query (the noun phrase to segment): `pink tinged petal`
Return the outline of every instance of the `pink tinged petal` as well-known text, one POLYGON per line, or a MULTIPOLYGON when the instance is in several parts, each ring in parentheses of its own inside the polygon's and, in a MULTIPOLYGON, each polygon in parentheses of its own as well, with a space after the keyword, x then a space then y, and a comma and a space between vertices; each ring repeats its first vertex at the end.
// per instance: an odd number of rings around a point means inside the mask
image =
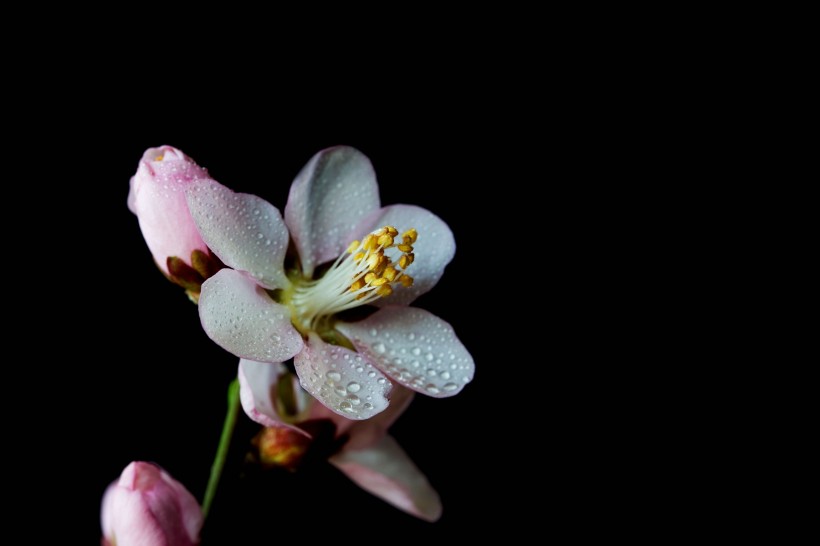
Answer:
POLYGON ((393 380, 406 387, 434 397, 447 397, 457 394, 474 376, 474 361, 465 347, 457 338, 451 325, 427 311, 410 307, 385 307, 361 321, 353 323, 339 323, 336 328, 350 339, 357 350, 393 380))
POLYGON ((389 403, 387 396, 392 385, 383 374, 359 354, 351 350, 324 342, 315 333, 311 333, 305 348, 294 359, 295 368, 303 388, 321 403, 334 412, 348 419, 355 420, 367 419, 386 409, 389 403))
POLYGON ((199 314, 204 330, 213 341, 228 351, 242 358, 262 362, 282 362, 292 357, 303 348, 302 336, 293 328, 290 319, 290 309, 272 300, 265 290, 244 274, 230 269, 223 269, 203 283, 199 303, 199 314))
POLYGON ((439 496, 425 477, 391 436, 385 436, 376 446, 362 450, 346 450, 330 459, 331 463, 335 465, 360 487, 407 513, 428 521, 436 521, 441 517, 442 507, 439 496))
POLYGON ((248 273, 266 288, 285 288, 290 284, 285 275, 283 265, 289 239, 288 231, 278 210, 264 199, 251 194, 237 193, 212 180, 199 180, 186 188, 187 202, 192 216, 204 240, 214 253, 229 267, 248 273))
POLYGON ((165 472, 150 463, 133 462, 124 470, 119 480, 109 487, 103 499, 101 518, 104 536, 107 541, 118 546, 192 546, 199 543, 198 537, 203 521, 201 510, 195 498, 178 482, 165 472))
POLYGON ((412 228, 417 229, 418 239, 413 245, 414 262, 405 270, 414 280, 412 287, 405 287, 399 284, 395 285, 392 295, 374 302, 376 306, 398 305, 408 305, 419 296, 429 291, 439 280, 455 253, 455 242, 452 232, 445 222, 428 210, 412 205, 392 205, 383 208, 364 219, 352 234, 351 239, 359 239, 371 231, 387 225, 393 226, 398 229, 400 234, 412 228))
POLYGON ((285 220, 289 228, 299 254, 303 271, 307 276, 311 276, 315 267, 324 262, 334 259, 345 250, 351 241, 347 238, 360 220, 380 206, 377 183, 374 170, 368 158, 356 149, 344 146, 339 146, 322 150, 313 157, 296 177, 291 187, 285 213, 285 220))
POLYGON ((192 251, 197 250, 205 252, 207 248, 189 212, 184 189, 195 180, 208 178, 207 171, 195 163, 180 151, 169 146, 146 149, 135 175, 131 178, 128 199, 128 208, 137 215, 143 236, 158 266, 168 275, 167 257, 177 256, 190 266, 192 251))
POLYGON ((346 430, 349 438, 343 449, 347 450, 354 450, 367 448, 377 443, 386 435, 389 428, 407 408, 415 396, 415 391, 394 384, 390 394, 390 404, 387 409, 370 419, 362 421, 357 421, 346 430))
MULTIPOLYGON (((269 427, 287 428, 308 436, 309 435, 296 426, 285 423, 277 408, 277 401, 278 385, 280 378, 287 372, 287 368, 280 362, 269 363, 240 359, 238 374, 240 385, 240 400, 245 413, 254 421, 264 426, 269 427)), ((302 402, 307 405, 309 397, 304 393, 302 402)), ((303 393, 297 384, 296 391, 303 393)), ((293 377, 291 374, 285 377, 293 377)))

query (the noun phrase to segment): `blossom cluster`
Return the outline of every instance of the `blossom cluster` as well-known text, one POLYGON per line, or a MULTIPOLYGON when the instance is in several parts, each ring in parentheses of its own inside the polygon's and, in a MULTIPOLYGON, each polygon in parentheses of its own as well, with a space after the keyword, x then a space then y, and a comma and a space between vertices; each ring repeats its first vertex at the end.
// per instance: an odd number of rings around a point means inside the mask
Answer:
MULTIPOLYGON (((261 464, 294 468, 311 447, 317 421, 331 422, 341 447, 327 459, 359 486, 407 513, 434 522, 442 512, 439 495, 387 430, 418 394, 438 398, 456 395, 473 379, 474 361, 449 323, 412 303, 435 286, 455 254, 454 236, 444 220, 424 208, 403 204, 381 206, 375 172, 368 157, 346 145, 322 150, 310 159, 294 180, 283 212, 259 196, 234 191, 220 183, 182 151, 167 145, 146 150, 131 181, 127 207, 133 212, 156 265, 167 278, 182 287, 197 307, 203 329, 212 341, 238 358, 239 401, 248 417, 262 426, 254 442, 261 464)), ((199 504, 185 488, 157 466, 135 461, 105 493, 102 514, 104 544, 197 544, 203 517, 199 504)))

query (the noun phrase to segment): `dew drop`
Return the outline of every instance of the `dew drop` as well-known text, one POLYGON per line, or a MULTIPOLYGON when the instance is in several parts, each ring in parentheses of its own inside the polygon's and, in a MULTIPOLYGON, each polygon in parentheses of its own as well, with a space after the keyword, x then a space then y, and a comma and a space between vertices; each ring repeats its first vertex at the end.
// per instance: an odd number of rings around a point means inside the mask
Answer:
POLYGON ((446 380, 450 379, 451 375, 448 371, 443 371, 442 373, 441 371, 440 377, 445 380, 446 380))
POLYGON ((367 410, 371 410, 373 407, 373 405, 369 403, 364 403, 363 406, 364 409, 367 410))
POLYGON ((408 339, 412 341, 413 340, 416 338, 415 334, 411 332, 411 333, 408 334, 408 339))
POLYGON ((340 409, 345 412, 350 413, 354 412, 351 402, 350 402, 346 400, 340 403, 340 409))
POLYGON ((457 389, 458 387, 459 386, 454 383, 450 382, 451 383, 446 383, 442 388, 446 391, 453 391, 457 389))
POLYGON ((377 383, 380 384, 384 384, 386 382, 385 378, 381 377, 377 379, 377 383))
POLYGON ((375 371, 371 371, 369 372, 368 373, 368 377, 372 378, 376 376, 377 375, 375 371))
POLYGON ((361 390, 361 386, 358 382, 353 381, 349 383, 348 382, 347 389, 349 392, 353 393, 357 392, 361 390))
POLYGON ((431 377, 435 377, 437 375, 437 371, 435 369, 431 368, 430 368, 426 370, 427 375, 431 377))
POLYGON ((416 347, 417 348, 413 348, 411 352, 412 352, 412 354, 416 356, 420 355, 421 351, 420 348, 416 347))
POLYGON ((360 399, 357 395, 353 394, 349 394, 346 398, 352 405, 356 406, 362 403, 360 399))
POLYGON ((386 350, 386 346, 382 343, 378 343, 373 346, 374 351, 375 351, 380 354, 384 354, 386 350))
POLYGON ((335 382, 336 381, 340 381, 341 379, 341 374, 337 372, 331 371, 326 373, 326 377, 330 380, 335 382))
POLYGON ((374 337, 376 337, 378 335, 378 331, 375 329, 371 329, 370 331, 370 335, 374 337))
POLYGON ((436 385, 432 384, 428 384, 425 388, 427 392, 431 393, 432 394, 437 394, 441 391, 440 390, 436 385))

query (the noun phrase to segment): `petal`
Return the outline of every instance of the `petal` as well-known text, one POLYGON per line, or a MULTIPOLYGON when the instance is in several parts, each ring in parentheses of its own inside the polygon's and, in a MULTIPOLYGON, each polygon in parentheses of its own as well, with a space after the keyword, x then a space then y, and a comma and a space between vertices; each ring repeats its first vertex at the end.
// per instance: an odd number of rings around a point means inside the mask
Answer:
POLYGON ((407 408, 415 396, 415 391, 394 384, 390 394, 390 403, 387 409, 370 419, 356 422, 346 430, 350 440, 345 444, 345 449, 357 450, 372 446, 381 440, 386 434, 390 427, 407 408))
POLYGON ((166 275, 170 273, 167 264, 168 257, 176 257, 191 265, 191 253, 196 250, 206 252, 207 248, 190 214, 185 194, 185 188, 196 179, 209 178, 206 170, 178 150, 169 146, 146 149, 135 174, 131 179, 128 200, 129 209, 137 215, 141 231, 157 265, 166 275))
POLYGON ((360 487, 400 509, 424 520, 435 521, 441 517, 442 507, 439 496, 425 477, 391 436, 385 436, 376 446, 362 450, 346 450, 330 459, 331 463, 335 465, 360 487))
POLYGON ((393 385, 372 364, 354 351, 322 341, 315 333, 311 333, 305 348, 294 359, 295 368, 303 388, 329 409, 348 419, 356 420, 367 419, 386 409, 389 403, 387 395, 393 385))
POLYGON ((230 269, 222 269, 202 285, 199 307, 200 318, 204 329, 211 339, 226 350, 242 358, 263 362, 281 362, 292 357, 302 349, 303 343, 301 336, 293 327, 290 321, 290 311, 287 307, 274 302, 262 288, 246 275, 230 269))
POLYGON ((181 546, 192 545, 199 542, 198 537, 203 521, 202 512, 196 500, 184 486, 158 467, 149 463, 137 461, 126 466, 118 481, 109 487, 103 499, 102 519, 104 537, 111 543, 145 546, 177 545, 181 546))
MULTIPOLYGON (((245 412, 252 420, 266 427, 277 427, 291 429, 307 436, 310 436, 299 428, 284 422, 277 409, 276 398, 280 376, 287 372, 287 368, 280 362, 269 363, 240 359, 238 374, 240 385, 240 401, 245 412)), ((303 392, 301 388, 297 387, 298 392, 303 392)))
POLYGON ((474 361, 465 347, 457 338, 451 325, 427 311, 410 307, 385 307, 361 321, 353 323, 340 323, 335 327, 350 339, 358 351, 393 380, 411 389, 435 397, 447 397, 457 394, 474 376, 474 361))
POLYGON ((290 285, 282 268, 290 236, 279 212, 272 204, 254 195, 235 192, 213 180, 200 179, 186 187, 186 197, 191 214, 206 244, 228 267, 247 272, 267 288, 284 288, 290 285))
POLYGON ((400 234, 412 228, 416 229, 419 237, 414 245, 414 260, 405 271, 415 279, 413 285, 408 288, 398 285, 391 296, 377 301, 375 305, 381 306, 390 305, 407 305, 421 295, 429 291, 440 279, 446 266, 453 258, 455 251, 455 242, 452 232, 445 222, 428 210, 412 205, 392 205, 383 208, 364 219, 354 231, 350 239, 359 239, 371 231, 387 225, 393 226, 398 229, 400 234))
POLYGON ((339 146, 320 151, 311 159, 297 176, 291 187, 285 213, 285 220, 298 251, 303 271, 307 276, 311 276, 316 266, 337 257, 352 241, 346 238, 361 219, 380 207, 375 171, 369 159, 355 148, 339 146))

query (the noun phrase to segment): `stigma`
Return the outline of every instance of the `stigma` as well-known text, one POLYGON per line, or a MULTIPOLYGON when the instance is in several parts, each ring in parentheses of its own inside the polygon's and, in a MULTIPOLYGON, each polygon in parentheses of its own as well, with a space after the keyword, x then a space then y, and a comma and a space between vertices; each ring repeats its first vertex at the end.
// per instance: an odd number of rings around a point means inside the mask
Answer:
POLYGON ((397 287, 411 287, 414 279, 404 271, 414 262, 413 246, 418 236, 416 230, 411 228, 400 235, 394 226, 385 226, 368 234, 360 241, 354 240, 320 279, 297 283, 289 302, 293 312, 292 319, 296 327, 304 333, 317 329, 319 321, 342 311, 371 303, 381 298, 389 297, 397 287))

